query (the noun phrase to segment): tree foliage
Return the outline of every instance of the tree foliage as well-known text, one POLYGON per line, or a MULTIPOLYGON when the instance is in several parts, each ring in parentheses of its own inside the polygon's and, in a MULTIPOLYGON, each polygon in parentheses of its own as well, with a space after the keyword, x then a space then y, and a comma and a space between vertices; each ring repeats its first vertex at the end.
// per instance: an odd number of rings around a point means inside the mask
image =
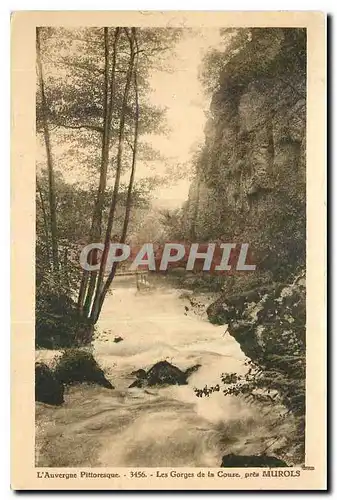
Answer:
MULTIPOLYGON (((79 320, 93 325, 97 320, 106 294, 113 278, 111 274, 104 283, 105 264, 103 255, 100 273, 81 273, 73 259, 84 243, 101 241, 102 235, 107 249, 112 238, 125 241, 137 220, 137 210, 145 210, 148 206, 148 195, 156 183, 155 179, 137 181, 135 174, 138 161, 158 161, 162 158, 143 138, 152 133, 165 133, 164 109, 150 103, 149 73, 155 67, 165 68, 165 53, 172 48, 180 36, 180 29, 112 28, 38 28, 38 68, 40 77, 37 88, 36 117, 38 136, 43 136, 49 174, 49 185, 46 184, 45 168, 39 169, 37 184, 37 270, 38 295, 42 302, 45 293, 54 294, 55 302, 66 295, 79 320), (55 179, 59 171, 81 176, 79 181, 69 183, 58 175, 57 186, 55 179), (60 282, 58 286, 55 274, 55 257, 59 262, 60 282), (52 165, 52 149, 56 152, 57 161, 52 165), (76 292, 80 293, 75 307, 74 302, 76 292)), ((45 308, 38 303, 36 312, 45 314, 45 308)))

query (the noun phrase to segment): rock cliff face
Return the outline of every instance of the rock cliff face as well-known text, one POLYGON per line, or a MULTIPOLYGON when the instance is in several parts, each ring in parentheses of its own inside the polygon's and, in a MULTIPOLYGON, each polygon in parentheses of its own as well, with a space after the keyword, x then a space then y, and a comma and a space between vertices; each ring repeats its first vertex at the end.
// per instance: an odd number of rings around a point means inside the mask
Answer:
POLYGON ((306 39, 304 30, 288 29, 253 29, 241 39, 224 66, 217 89, 212 98, 209 117, 205 130, 205 144, 198 158, 196 178, 190 188, 187 220, 192 220, 191 236, 197 241, 218 239, 230 242, 249 243, 253 248, 258 271, 232 276, 222 284, 220 297, 207 310, 209 321, 218 324, 227 324, 229 334, 234 337, 249 360, 250 369, 246 378, 239 381, 236 389, 239 394, 247 393, 259 395, 261 390, 265 391, 271 403, 281 402, 295 418, 293 434, 289 436, 295 461, 301 462, 304 455, 305 369, 305 213, 306 107, 306 39))
MULTIPOLYGON (((285 389, 287 398, 298 397, 300 392, 304 396, 305 360, 305 278, 303 272, 290 284, 279 284, 267 287, 263 287, 232 297, 221 297, 207 309, 207 313, 211 322, 219 324, 228 324, 228 333, 234 337, 247 357, 267 371, 273 372, 275 376, 271 384, 276 390, 285 389), (294 387, 282 387, 283 381, 275 375, 302 380, 302 390, 294 394, 294 387)), ((302 401, 302 410, 305 405, 302 401)))
POLYGON ((282 403, 294 418, 294 425, 284 452, 290 450, 296 463, 301 463, 304 457, 305 419, 305 367, 306 363, 305 338, 306 333, 305 290, 305 276, 302 272, 292 283, 263 287, 232 297, 221 297, 209 307, 207 311, 210 321, 219 324, 227 323, 229 334, 235 338, 242 350, 255 366, 254 373, 254 378, 248 377, 246 386, 251 393, 262 390, 267 391, 268 396, 275 394, 270 399, 269 404, 275 404, 277 400, 282 403))
MULTIPOLYGON (((221 74, 219 85, 211 100, 210 113, 205 130, 205 144, 199 159, 197 175, 190 188, 188 218, 193 220, 193 237, 201 239, 221 238, 229 241, 245 241, 255 244, 259 242, 274 212, 289 205, 288 198, 292 199, 290 205, 304 213, 305 181, 306 119, 306 65, 305 30, 283 29, 268 30, 252 29, 248 41, 227 63, 221 74)), ((293 238, 304 239, 305 224, 294 219, 294 227, 289 231, 298 233, 293 238)))

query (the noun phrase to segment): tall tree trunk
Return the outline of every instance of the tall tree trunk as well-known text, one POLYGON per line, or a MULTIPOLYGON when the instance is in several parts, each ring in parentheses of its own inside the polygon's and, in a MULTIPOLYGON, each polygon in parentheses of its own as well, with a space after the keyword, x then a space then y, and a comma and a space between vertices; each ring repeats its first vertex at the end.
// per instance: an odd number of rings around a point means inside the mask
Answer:
POLYGON ((104 28, 105 50, 105 74, 103 115, 104 129, 102 140, 102 151, 100 177, 93 221, 94 230, 93 228, 94 237, 101 237, 102 227, 102 215, 104 204, 104 196, 106 188, 107 178, 107 173, 109 161, 109 151, 112 132, 111 126, 113 106, 115 95, 115 83, 117 52, 117 46, 120 34, 120 27, 115 29, 112 58, 112 65, 109 83, 109 43, 108 28, 104 28))
MULTIPOLYGON (((92 310, 91 319, 94 324, 97 321, 100 308, 101 296, 104 285, 103 283, 106 264, 110 248, 111 232, 112 230, 117 203, 122 165, 125 135, 125 121, 129 94, 134 67, 136 53, 135 48, 135 32, 134 30, 130 36, 126 28, 125 31, 129 39, 130 45, 130 57, 123 97, 120 121, 117 157, 117 164, 115 180, 113 194, 111 202, 108 220, 105 238, 103 254, 102 255, 97 284, 92 310)), ((137 121, 137 136, 138 134, 138 119, 137 121)), ((137 102, 138 100, 138 90, 137 92, 137 102)), ((134 161, 133 170, 135 167, 135 162, 134 161)))
POLYGON ((64 250, 63 261, 63 266, 64 272, 63 274, 64 284, 67 290, 67 292, 71 297, 71 289, 68 270, 70 268, 68 267, 69 263, 68 256, 69 250, 67 246, 64 250))
MULTIPOLYGON (((139 129, 139 102, 138 79, 138 46, 136 34, 136 29, 132 27, 132 35, 133 41, 131 42, 134 46, 131 45, 131 52, 136 47, 134 68, 133 71, 133 77, 135 97, 135 125, 134 134, 132 163, 128 188, 124 221, 120 242, 125 244, 132 205, 132 195, 135 177, 137 156, 139 129)), ((104 263, 102 258, 101 268, 103 269, 102 273, 102 279, 101 290, 97 289, 93 309, 92 320, 95 324, 99 317, 105 297, 110 287, 115 275, 117 267, 116 263, 113 265, 106 282, 103 287, 103 279, 106 261, 104 263)), ((110 245, 110 238, 106 251, 106 259, 107 257, 110 245)))
POLYGON ((56 202, 55 183, 53 161, 51 149, 49 129, 48 125, 47 110, 42 62, 41 58, 40 35, 40 28, 36 28, 36 45, 37 59, 38 73, 41 96, 42 119, 43 133, 46 151, 48 176, 49 192, 50 220, 53 270, 57 280, 58 278, 59 265, 58 244, 57 219, 56 214, 56 202))
MULTIPOLYGON (((114 36, 111 73, 109 86, 109 33, 108 28, 104 28, 104 52, 105 60, 104 83, 103 106, 103 123, 102 146, 100 176, 98 190, 94 210, 90 238, 90 242, 100 241, 102 229, 102 215, 104 204, 104 199, 106 187, 109 158, 109 152, 111 136, 111 126, 113 105, 115 94, 115 81, 117 54, 117 48, 120 32, 120 28, 116 27, 114 36)), ((82 276, 78 301, 78 310, 88 316, 93 293, 94 293, 97 276, 96 272, 90 273, 84 270, 82 276)), ((98 252, 91 252, 91 262, 92 264, 98 252)))
POLYGON ((196 228, 198 219, 199 211, 200 188, 201 183, 200 176, 199 168, 197 169, 196 178, 197 176, 196 182, 197 180, 196 189, 196 198, 194 204, 193 206, 192 204, 193 211, 191 228, 190 229, 190 238, 193 243, 196 239, 196 228))
MULTIPOLYGON (((109 30, 106 26, 104 29, 104 52, 105 62, 104 81, 103 104, 103 130, 102 137, 101 160, 100 177, 98 191, 94 209, 91 233, 91 243, 97 239, 99 242, 101 235, 101 227, 102 211, 101 207, 102 191, 102 187, 105 190, 109 151, 107 146, 108 142, 109 127, 108 118, 109 94, 109 30)), ((89 318, 91 300, 94 292, 97 276, 97 272, 93 271, 90 273, 86 273, 87 278, 86 281, 89 282, 86 293, 83 311, 85 316, 89 318)), ((94 250, 90 254, 90 264, 93 264, 97 256, 98 252, 94 250)))
POLYGON ((36 185, 40 200, 41 207, 43 218, 45 237, 45 242, 47 257, 48 264, 48 268, 50 268, 50 261, 49 232, 48 216, 44 201, 43 196, 42 190, 39 182, 37 178, 36 179, 36 185))
MULTIPOLYGON (((139 127, 139 101, 138 80, 138 76, 137 72, 138 66, 138 48, 136 36, 135 31, 134 32, 134 37, 136 45, 137 51, 135 66, 134 71, 134 76, 135 106, 135 126, 133 146, 133 153, 131 170, 129 182, 127 195, 125 216, 124 221, 121 239, 121 242, 124 243, 126 239, 127 231, 129 223, 130 215, 132 204, 132 195, 135 176, 137 156, 138 143, 139 127)), ((135 28, 131 29, 135 30, 135 28)))

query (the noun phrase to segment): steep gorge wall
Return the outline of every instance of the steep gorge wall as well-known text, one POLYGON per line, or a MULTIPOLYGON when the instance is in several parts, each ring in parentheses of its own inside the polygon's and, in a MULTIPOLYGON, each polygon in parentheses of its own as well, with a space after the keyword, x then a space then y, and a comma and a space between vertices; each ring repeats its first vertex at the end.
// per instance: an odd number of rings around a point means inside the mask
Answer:
POLYGON ((210 321, 216 324, 226 324, 230 335, 234 337, 249 360, 251 371, 234 386, 238 394, 249 394, 254 398, 265 394, 265 405, 281 403, 293 419, 284 443, 277 451, 279 457, 287 456, 290 464, 304 463, 305 425, 305 367, 306 363, 305 252, 306 104, 306 43, 304 30, 283 29, 271 30, 252 29, 250 41, 228 61, 221 75, 218 90, 213 94, 209 118, 205 130, 205 145, 199 158, 197 175, 190 189, 187 220, 192 220, 192 233, 196 240, 246 242, 252 244, 256 256, 257 272, 225 277, 217 300, 208 307, 207 313, 210 321))
POLYGON ((222 239, 228 241, 242 241, 266 247, 259 258, 269 261, 267 253, 278 243, 287 245, 289 239, 298 240, 292 252, 300 265, 304 262, 303 246, 305 238, 305 167, 306 145, 306 43, 304 30, 284 29, 271 30, 253 29, 250 42, 229 60, 221 74, 218 89, 212 96, 209 118, 205 128, 205 144, 199 160, 197 175, 190 188, 187 219, 192 220, 194 236, 202 240, 222 239), (271 227, 275 220, 278 225, 275 230, 271 227), (273 237, 273 230, 277 239, 269 244, 273 237))

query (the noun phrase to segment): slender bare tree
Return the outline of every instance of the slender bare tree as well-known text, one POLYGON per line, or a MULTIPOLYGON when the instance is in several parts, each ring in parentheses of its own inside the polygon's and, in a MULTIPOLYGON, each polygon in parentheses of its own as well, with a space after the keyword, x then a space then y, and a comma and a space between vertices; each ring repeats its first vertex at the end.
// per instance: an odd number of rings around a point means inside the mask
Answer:
MULTIPOLYGON (((101 160, 100 175, 96 201, 94 209, 90 238, 91 241, 96 241, 101 238, 102 228, 102 215, 106 188, 109 159, 109 153, 111 138, 111 127, 113 106, 115 95, 115 80, 118 42, 120 34, 120 28, 116 27, 114 31, 114 36, 111 73, 109 75, 109 28, 104 28, 104 80, 103 103, 103 120, 102 139, 101 160)), ((91 301, 95 288, 97 273, 90 273, 84 269, 79 292, 78 303, 78 307, 81 313, 88 316, 91 301)), ((91 263, 93 263, 97 257, 97 252, 91 252, 91 263)))
MULTIPOLYGON (((128 187, 125 212, 123 227, 120 242, 125 244, 132 205, 132 196, 136 171, 137 155, 139 132, 139 100, 138 77, 138 67, 139 51, 136 28, 132 28, 129 38, 130 44, 130 55, 134 53, 133 78, 135 105, 134 130, 134 136, 132 148, 132 162, 128 187)), ((105 297, 110 287, 116 273, 117 265, 114 264, 104 285, 100 284, 100 288, 97 287, 91 318, 94 323, 97 322, 105 297)), ((105 252, 106 254, 105 261, 102 259, 100 271, 102 276, 102 284, 110 245, 110 238, 105 241, 105 252)))
POLYGON ((56 208, 56 202, 55 181, 53 160, 51 148, 50 136, 48 122, 47 104, 46 100, 43 67, 41 56, 40 35, 40 28, 36 28, 36 47, 37 61, 38 75, 41 98, 42 127, 47 159, 48 183, 48 188, 50 224, 51 241, 52 251, 52 263, 56 280, 59 269, 58 238, 56 208))
POLYGON ((103 254, 102 254, 95 295, 92 308, 91 318, 93 322, 97 321, 101 294, 103 289, 103 282, 105 269, 110 248, 111 234, 113 226, 119 190, 125 139, 125 126, 129 95, 134 71, 134 67, 136 55, 135 30, 131 30, 131 35, 126 27, 125 32, 129 40, 130 48, 130 53, 125 85, 124 89, 122 105, 120 117, 118 144, 115 179, 113 192, 110 207, 106 231, 103 254))

